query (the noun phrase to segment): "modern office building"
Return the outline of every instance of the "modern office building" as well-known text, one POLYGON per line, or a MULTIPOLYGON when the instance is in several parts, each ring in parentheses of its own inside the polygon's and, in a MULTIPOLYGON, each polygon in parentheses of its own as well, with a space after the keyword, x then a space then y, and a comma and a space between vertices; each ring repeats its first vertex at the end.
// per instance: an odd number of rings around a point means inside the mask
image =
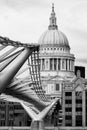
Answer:
POLYGON ((80 70, 78 70, 77 73, 77 77, 73 80, 69 82, 65 83, 63 90, 62 99, 62 104, 63 120, 63 124, 61 125, 66 126, 81 127, 87 127, 87 79, 82 78, 80 75, 80 70))
POLYGON ((2 100, 0 100, 0 126, 30 126, 31 122, 31 118, 30 118, 22 107, 19 103, 10 102, 6 102, 2 100))

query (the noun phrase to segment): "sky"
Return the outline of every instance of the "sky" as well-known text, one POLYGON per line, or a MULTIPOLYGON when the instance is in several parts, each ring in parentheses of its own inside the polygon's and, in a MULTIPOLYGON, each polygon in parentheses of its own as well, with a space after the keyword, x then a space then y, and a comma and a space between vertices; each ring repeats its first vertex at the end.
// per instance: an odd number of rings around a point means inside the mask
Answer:
POLYGON ((84 66, 86 67, 86 72, 87 74, 87 0, 0 0, 0 35, 5 37, 9 37, 11 39, 16 41, 20 41, 26 43, 38 43, 38 41, 42 33, 48 29, 49 21, 49 19, 51 11, 52 3, 54 3, 57 20, 58 29, 62 31, 67 37, 71 48, 71 54, 72 52, 75 56, 75 65, 79 65, 84 66))

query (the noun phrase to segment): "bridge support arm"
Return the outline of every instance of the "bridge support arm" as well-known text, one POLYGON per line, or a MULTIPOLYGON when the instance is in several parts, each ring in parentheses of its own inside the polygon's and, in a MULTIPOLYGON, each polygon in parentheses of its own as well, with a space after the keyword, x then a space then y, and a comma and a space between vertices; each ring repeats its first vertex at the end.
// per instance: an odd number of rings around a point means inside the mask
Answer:
POLYGON ((2 93, 4 89, 8 86, 13 78, 19 70, 21 67, 25 62, 31 53, 32 52, 32 48, 31 50, 28 48, 26 48, 19 56, 6 67, 0 74, 0 95, 2 93))
POLYGON ((25 103, 21 103, 21 104, 28 114, 32 119, 31 128, 31 130, 45 130, 44 125, 44 121, 43 120, 44 118, 50 110, 58 100, 59 99, 55 99, 54 101, 43 110, 37 114, 37 113, 33 111, 30 107, 28 107, 25 105, 23 104, 25 103))

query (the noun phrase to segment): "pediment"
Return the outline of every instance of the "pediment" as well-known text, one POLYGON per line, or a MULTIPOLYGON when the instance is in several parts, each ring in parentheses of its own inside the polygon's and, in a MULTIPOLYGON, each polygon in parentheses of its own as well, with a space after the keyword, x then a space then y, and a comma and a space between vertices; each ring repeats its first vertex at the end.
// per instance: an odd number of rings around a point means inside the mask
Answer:
POLYGON ((83 87, 79 85, 78 85, 75 90, 76 91, 80 91, 78 92, 83 91, 83 87))
POLYGON ((86 80, 85 79, 80 77, 76 77, 72 82, 72 83, 77 84, 81 84, 85 83, 86 80))
POLYGON ((82 91, 84 89, 86 80, 80 77, 78 78, 76 78, 73 83, 73 87, 74 85, 73 89, 76 91, 82 91))

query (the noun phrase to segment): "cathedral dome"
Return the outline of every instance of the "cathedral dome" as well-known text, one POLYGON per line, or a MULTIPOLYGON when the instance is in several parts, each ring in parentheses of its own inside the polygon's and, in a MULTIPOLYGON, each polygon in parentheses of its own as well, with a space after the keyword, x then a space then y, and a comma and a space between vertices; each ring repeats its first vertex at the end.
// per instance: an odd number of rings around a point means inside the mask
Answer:
POLYGON ((48 26, 48 30, 43 33, 39 39, 38 43, 42 46, 48 45, 52 46, 56 46, 55 45, 59 47, 66 47, 70 49, 69 43, 67 38, 63 32, 59 31, 58 27, 56 23, 56 19, 54 9, 54 4, 52 7, 52 11, 50 19, 50 25, 48 26))
POLYGON ((44 44, 49 44, 50 46, 50 44, 54 46, 55 44, 59 47, 66 47, 70 48, 69 45, 68 39, 67 38, 64 33, 58 30, 59 29, 55 29, 49 30, 49 29, 43 33, 40 38, 38 44, 39 42, 39 44, 44 46, 44 44))

